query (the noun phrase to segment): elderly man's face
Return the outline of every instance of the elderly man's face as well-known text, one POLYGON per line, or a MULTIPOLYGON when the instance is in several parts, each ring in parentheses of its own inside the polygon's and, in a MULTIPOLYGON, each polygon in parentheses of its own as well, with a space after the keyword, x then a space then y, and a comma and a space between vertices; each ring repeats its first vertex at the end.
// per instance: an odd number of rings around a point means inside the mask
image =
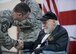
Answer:
POLYGON ((50 33, 54 30, 55 26, 56 25, 54 20, 49 19, 49 20, 41 22, 43 23, 43 25, 42 23, 43 27, 45 33, 50 33))
POLYGON ((29 12, 25 14, 23 14, 19 12, 13 12, 12 15, 15 21, 16 20, 21 21, 26 19, 29 15, 29 12))

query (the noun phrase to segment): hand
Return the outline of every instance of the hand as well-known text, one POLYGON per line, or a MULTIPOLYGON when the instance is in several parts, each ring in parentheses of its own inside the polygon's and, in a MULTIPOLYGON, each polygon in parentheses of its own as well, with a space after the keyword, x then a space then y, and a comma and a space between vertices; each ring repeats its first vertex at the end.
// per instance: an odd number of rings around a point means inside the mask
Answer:
POLYGON ((16 49, 22 50, 20 49, 23 49, 24 45, 24 44, 22 40, 17 40, 16 47, 15 45, 16 49))
POLYGON ((33 51, 31 54, 35 54, 33 51))

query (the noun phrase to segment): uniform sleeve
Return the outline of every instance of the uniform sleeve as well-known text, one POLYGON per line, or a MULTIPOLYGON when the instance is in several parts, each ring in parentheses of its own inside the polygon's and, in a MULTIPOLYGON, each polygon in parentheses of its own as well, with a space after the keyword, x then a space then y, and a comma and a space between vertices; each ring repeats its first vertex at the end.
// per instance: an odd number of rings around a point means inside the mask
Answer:
POLYGON ((9 50, 10 49, 14 46, 15 46, 16 42, 16 40, 12 39, 6 32, 4 36, 5 42, 4 40, 3 46, 9 50))
POLYGON ((10 25, 10 22, 7 20, 9 19, 3 18, 1 24, 1 30, 3 33, 7 32, 8 29, 10 25))
POLYGON ((14 41, 11 37, 10 39, 10 36, 8 36, 8 32, 7 34, 9 28, 11 25, 10 26, 10 21, 6 18, 2 18, 0 22, 0 40, 1 38, 3 42, 2 43, 3 46, 8 49, 12 48, 14 46, 15 40, 14 41))
POLYGON ((0 46, 3 45, 4 41, 5 41, 4 36, 4 35, 0 30, 0 46))

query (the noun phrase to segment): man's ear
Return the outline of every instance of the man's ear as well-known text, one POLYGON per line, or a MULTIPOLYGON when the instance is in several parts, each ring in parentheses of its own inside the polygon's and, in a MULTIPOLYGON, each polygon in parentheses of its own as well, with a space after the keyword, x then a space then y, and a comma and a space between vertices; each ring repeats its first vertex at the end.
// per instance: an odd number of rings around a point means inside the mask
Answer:
POLYGON ((30 12, 27 13, 22 17, 27 18, 30 14, 30 12))

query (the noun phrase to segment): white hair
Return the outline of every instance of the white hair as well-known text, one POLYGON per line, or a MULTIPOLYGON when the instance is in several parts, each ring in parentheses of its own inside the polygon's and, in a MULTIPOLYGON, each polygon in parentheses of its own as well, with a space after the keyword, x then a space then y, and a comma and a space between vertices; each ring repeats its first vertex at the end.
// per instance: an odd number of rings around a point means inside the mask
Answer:
MULTIPOLYGON (((43 23, 42 25, 42 29, 44 29, 44 32, 47 33, 51 33, 52 32, 54 27, 51 27, 54 25, 50 24, 48 28, 46 30, 43 26, 43 23)), ((55 22, 56 23, 55 28, 58 24, 59 26, 59 23, 56 19, 55 22)), ((50 20, 50 22, 51 22, 51 21, 50 20)))

